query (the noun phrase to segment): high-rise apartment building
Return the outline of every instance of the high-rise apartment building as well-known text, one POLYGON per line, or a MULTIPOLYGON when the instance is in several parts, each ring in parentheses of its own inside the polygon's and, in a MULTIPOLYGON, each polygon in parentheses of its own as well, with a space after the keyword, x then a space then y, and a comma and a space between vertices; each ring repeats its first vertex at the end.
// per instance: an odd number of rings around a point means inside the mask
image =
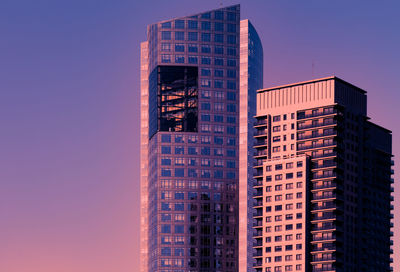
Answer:
POLYGON ((359 88, 336 77, 330 77, 260 90, 257 94, 257 117, 255 139, 254 228, 254 272, 309 271, 375 271, 391 271, 391 232, 393 179, 391 178, 392 170, 391 132, 369 121, 367 115, 366 92, 359 88))
POLYGON ((240 266, 246 271, 252 259, 252 229, 247 227, 253 219, 247 215, 253 210, 251 198, 253 173, 252 135, 255 112, 256 90, 262 87, 263 57, 261 42, 254 28, 248 20, 240 21, 240 6, 236 5, 195 15, 163 21, 149 26, 147 41, 141 44, 141 271, 179 272, 188 271, 212 271, 237 272, 240 266), (245 245, 239 258, 239 241, 245 245), (239 212, 239 201, 244 208, 239 212), (244 188, 239 195, 239 187, 244 188))

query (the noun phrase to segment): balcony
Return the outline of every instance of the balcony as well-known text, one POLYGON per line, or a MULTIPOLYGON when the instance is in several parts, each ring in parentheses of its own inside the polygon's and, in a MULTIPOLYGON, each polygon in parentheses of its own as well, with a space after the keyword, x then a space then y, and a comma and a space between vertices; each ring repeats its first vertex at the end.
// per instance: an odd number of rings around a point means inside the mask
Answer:
POLYGON ((337 196, 337 194, 333 192, 325 192, 325 193, 321 195, 317 195, 315 194, 312 196, 312 200, 316 200, 329 199, 333 198, 334 200, 337 196))
POLYGON ((320 237, 313 237, 312 242, 316 242, 325 241, 335 240, 336 239, 336 235, 335 235, 331 233, 328 234, 331 234, 327 236, 327 235, 320 237))
POLYGON ((332 213, 328 213, 330 214, 326 214, 320 215, 314 214, 311 219, 311 221, 328 220, 332 220, 339 219, 337 215, 332 213))
POLYGON ((330 115, 335 114, 337 114, 337 109, 331 108, 332 109, 321 111, 323 112, 319 111, 315 113, 307 114, 303 113, 305 112, 299 113, 297 115, 297 120, 301 120, 311 118, 317 117, 330 115))
POLYGON ((266 119, 257 119, 259 120, 255 121, 254 125, 255 127, 258 126, 264 126, 268 125, 268 120, 266 119))
POLYGON ((336 245, 329 245, 315 246, 315 245, 311 247, 311 251, 313 252, 328 251, 335 251, 336 249, 336 245))
POLYGON ((312 135, 299 135, 297 138, 297 140, 304 140, 316 138, 328 136, 336 136, 337 134, 336 130, 331 132, 315 133, 310 134, 312 135))
POLYGON ((333 147, 337 145, 338 144, 334 141, 326 143, 319 143, 308 145, 300 145, 299 143, 297 150, 300 151, 311 149, 327 147, 333 147))
POLYGON ((253 183, 253 187, 262 186, 263 184, 263 183, 262 179, 258 179, 253 183))
POLYGON ((333 173, 326 173, 322 174, 314 173, 313 172, 312 179, 317 179, 332 178, 336 178, 337 176, 335 172, 331 172, 333 173))
POLYGON ((267 137, 268 131, 269 130, 264 129, 262 130, 257 130, 254 135, 254 137, 267 137))
POLYGON ((323 202, 319 204, 323 204, 321 205, 315 205, 317 204, 312 205, 311 212, 324 210, 331 209, 336 209, 338 205, 333 202, 323 202))
POLYGON ((262 197, 263 196, 263 192, 262 189, 257 189, 255 193, 252 195, 255 197, 260 197, 261 196, 262 197))
POLYGON ((315 164, 312 168, 312 170, 315 170, 324 168, 337 167, 337 163, 335 162, 326 162, 328 163, 324 163, 319 165, 315 164))
POLYGON ((336 261, 336 256, 332 255, 333 256, 327 256, 317 257, 315 254, 312 259, 312 262, 332 262, 336 261))
POLYGON ((268 140, 266 139, 256 139, 258 140, 254 142, 254 148, 264 147, 264 146, 268 145, 268 140))
POLYGON ((329 126, 337 125, 337 121, 335 120, 330 120, 332 121, 327 121, 320 123, 320 122, 312 124, 298 124, 297 129, 300 130, 310 129, 314 128, 318 128, 322 127, 329 126))
POLYGON ((313 190, 327 189, 330 188, 328 189, 333 189, 337 188, 337 186, 336 182, 332 181, 326 181, 322 184, 313 183, 315 184, 313 184, 312 189, 313 190))
POLYGON ((329 152, 331 153, 327 153, 315 155, 310 158, 312 159, 316 159, 328 157, 335 157, 337 156, 337 152, 329 152))
POLYGON ((330 223, 325 223, 321 226, 313 225, 311 229, 311 231, 321 231, 332 230, 330 231, 336 230, 336 225, 332 222, 328 222, 330 223))
POLYGON ((255 157, 259 157, 268 156, 268 154, 267 150, 258 150, 260 151, 256 151, 255 156, 255 157))

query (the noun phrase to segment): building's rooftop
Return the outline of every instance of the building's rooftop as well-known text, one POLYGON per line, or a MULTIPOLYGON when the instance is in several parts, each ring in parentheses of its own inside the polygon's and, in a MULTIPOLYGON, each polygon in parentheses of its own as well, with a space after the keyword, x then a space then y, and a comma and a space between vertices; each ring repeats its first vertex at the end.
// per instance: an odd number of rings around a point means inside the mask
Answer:
POLYGON ((364 94, 366 93, 366 91, 346 81, 335 76, 329 76, 331 77, 327 77, 300 82, 284 85, 262 89, 257 90, 258 93, 260 93, 274 90, 291 87, 302 85, 304 85, 318 82, 332 80, 336 80, 348 85, 364 94))

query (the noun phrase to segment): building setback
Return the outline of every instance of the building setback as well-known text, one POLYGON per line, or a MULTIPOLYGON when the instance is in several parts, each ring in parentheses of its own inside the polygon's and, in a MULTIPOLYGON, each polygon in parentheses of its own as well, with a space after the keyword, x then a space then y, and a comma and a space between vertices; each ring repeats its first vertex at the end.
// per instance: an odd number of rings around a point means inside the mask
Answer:
POLYGON ((257 94, 257 110, 254 141, 255 152, 254 215, 254 272, 305 271, 391 271, 391 238, 392 200, 392 140, 390 131, 368 121, 365 91, 336 77, 330 77, 261 90, 257 94))
POLYGON ((248 20, 240 21, 240 6, 236 5, 195 15, 163 21, 149 26, 147 41, 141 44, 141 271, 181 272, 186 271, 212 271, 237 272, 240 266, 242 272, 252 267, 252 216, 252 203, 251 198, 253 174, 252 134, 255 112, 256 90, 262 87, 263 57, 261 42, 254 28, 248 20), (245 245, 241 252, 239 260, 239 241, 245 245), (243 210, 239 211, 239 200, 244 206, 243 210), (245 189, 239 194, 239 187, 245 189))

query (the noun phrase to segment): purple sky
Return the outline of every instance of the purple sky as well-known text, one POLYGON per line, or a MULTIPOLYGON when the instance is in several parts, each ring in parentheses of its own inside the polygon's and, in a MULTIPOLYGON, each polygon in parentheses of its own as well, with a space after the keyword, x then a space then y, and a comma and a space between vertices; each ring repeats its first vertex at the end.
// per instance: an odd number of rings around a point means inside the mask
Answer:
MULTIPOLYGON (((0 265, 0 271, 13 272, 111 272, 138 271, 139 253, 139 44, 146 39, 146 26, 157 21, 188 15, 220 7, 220 2, 226 7, 239 1, 138 1, 73 0, 65 1, 43 0, 3 0, 0 6, 0 265)), ((275 1, 255 0, 242 2, 242 19, 249 18, 258 31, 264 46, 264 86, 268 87, 332 75, 336 75, 368 91, 368 112, 373 121, 393 131, 394 154, 400 154, 398 135, 400 131, 400 93, 397 80, 400 74, 400 22, 398 1, 275 1)), ((396 236, 395 249, 399 248, 399 235, 396 236)), ((400 272, 398 261, 394 270, 400 272)))

